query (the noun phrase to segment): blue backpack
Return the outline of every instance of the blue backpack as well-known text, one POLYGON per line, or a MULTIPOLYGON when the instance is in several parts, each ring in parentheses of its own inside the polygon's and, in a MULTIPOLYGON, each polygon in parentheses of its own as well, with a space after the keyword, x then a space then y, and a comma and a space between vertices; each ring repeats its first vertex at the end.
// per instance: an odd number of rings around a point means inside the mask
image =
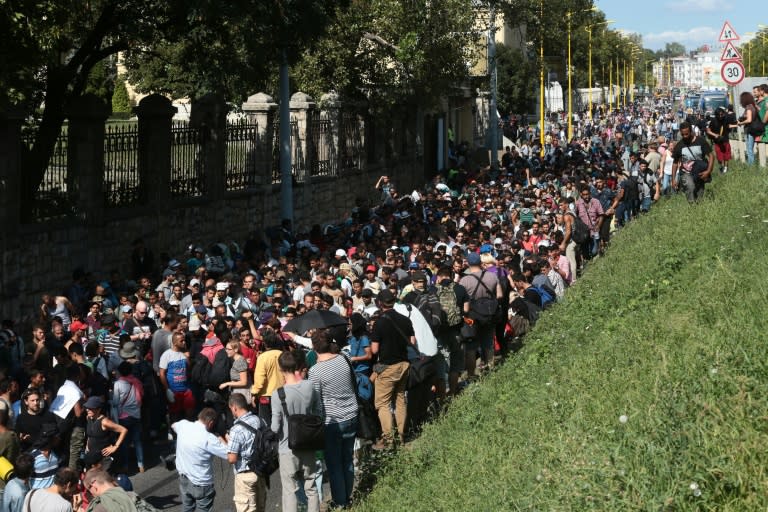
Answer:
POLYGON ((543 309, 547 309, 555 302, 556 298, 555 294, 550 290, 544 287, 538 286, 531 286, 530 288, 537 292, 540 298, 540 307, 543 309))

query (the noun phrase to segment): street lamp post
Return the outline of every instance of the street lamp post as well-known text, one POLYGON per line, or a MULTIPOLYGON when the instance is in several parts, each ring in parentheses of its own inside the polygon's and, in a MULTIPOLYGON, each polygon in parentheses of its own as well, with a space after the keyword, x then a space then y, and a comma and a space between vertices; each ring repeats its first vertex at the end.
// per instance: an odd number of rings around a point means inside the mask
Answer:
MULTIPOLYGON (((614 22, 614 20, 606 20, 601 22, 586 26, 585 29, 589 34, 588 41, 588 58, 589 66, 588 64, 589 84, 589 108, 590 118, 591 118, 593 109, 592 90, 593 85, 592 78, 592 28, 601 25, 606 25, 610 24, 614 22)), ((604 85, 604 76, 602 82, 604 85)))
POLYGON ((766 47, 765 43, 766 39, 766 34, 765 29, 768 29, 768 25, 758 24, 758 28, 761 29, 759 33, 762 42, 761 47, 762 74, 763 77, 766 76, 766 66, 765 57, 766 47))
POLYGON ((573 135, 572 118, 573 120, 572 99, 572 80, 571 57, 571 17, 572 13, 568 11, 567 15, 568 45, 568 67, 567 71, 568 77, 568 121, 567 126, 568 132, 567 139, 569 143, 573 135))
MULTIPOLYGON (((544 112, 544 51, 543 30, 540 29, 540 156, 543 157, 544 153, 544 144, 545 138, 544 131, 545 127, 544 112)), ((540 20, 543 20, 543 0, 540 0, 540 20)))
POLYGON ((608 93, 609 105, 609 112, 613 110, 613 63, 612 58, 609 61, 609 89, 608 93))

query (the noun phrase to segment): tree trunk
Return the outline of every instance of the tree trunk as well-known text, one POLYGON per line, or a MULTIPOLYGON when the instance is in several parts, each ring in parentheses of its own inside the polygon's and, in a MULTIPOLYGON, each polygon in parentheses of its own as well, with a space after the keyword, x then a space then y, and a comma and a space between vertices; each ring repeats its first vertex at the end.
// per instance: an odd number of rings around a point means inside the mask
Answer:
POLYGON ((67 84, 58 75, 57 71, 53 71, 47 83, 43 116, 35 136, 32 148, 24 148, 22 153, 21 198, 21 221, 29 221, 33 211, 35 194, 38 190, 43 179, 62 127, 65 117, 65 104, 67 97, 67 84))

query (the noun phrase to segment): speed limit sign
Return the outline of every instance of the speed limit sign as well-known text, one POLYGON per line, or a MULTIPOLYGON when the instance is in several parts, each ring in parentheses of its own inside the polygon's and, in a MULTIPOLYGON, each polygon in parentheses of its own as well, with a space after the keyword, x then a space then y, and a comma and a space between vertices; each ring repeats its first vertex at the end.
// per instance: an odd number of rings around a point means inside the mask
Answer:
POLYGON ((744 79, 745 71, 743 64, 737 60, 733 60, 724 62, 721 69, 721 77, 727 84, 733 86, 739 84, 744 79))

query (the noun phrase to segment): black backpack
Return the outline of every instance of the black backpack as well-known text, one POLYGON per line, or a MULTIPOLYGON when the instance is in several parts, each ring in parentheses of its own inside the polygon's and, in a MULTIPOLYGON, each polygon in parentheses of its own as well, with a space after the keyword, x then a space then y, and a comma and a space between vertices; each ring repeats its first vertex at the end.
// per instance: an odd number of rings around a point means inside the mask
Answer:
POLYGON ((438 331, 442 324, 442 309, 437 295, 431 290, 427 290, 423 292, 413 291, 416 295, 413 303, 422 314, 425 319, 434 333, 438 331))
POLYGON ((568 212, 573 218, 571 235, 571 239, 577 244, 581 244, 587 241, 590 236, 590 232, 589 228, 578 215, 568 212))
POLYGON ((638 186, 638 181, 637 177, 633 176, 629 176, 625 181, 624 190, 624 194, 622 198, 622 202, 629 204, 633 204, 637 201, 639 197, 638 186))
POLYGON ((232 361, 228 356, 225 349, 221 349, 216 353, 208 378, 207 385, 210 389, 217 390, 222 383, 230 381, 230 372, 232 365, 232 361))
POLYGON ((207 387, 211 372, 212 366, 206 356, 199 352, 195 357, 192 363, 192 366, 189 377, 191 382, 203 387, 207 387))
POLYGON ((278 434, 274 432, 266 425, 256 428, 243 421, 236 420, 233 424, 242 426, 251 432, 254 436, 251 453, 248 464, 248 469, 263 477, 268 477, 278 469, 279 465, 279 444, 280 440, 278 434))

